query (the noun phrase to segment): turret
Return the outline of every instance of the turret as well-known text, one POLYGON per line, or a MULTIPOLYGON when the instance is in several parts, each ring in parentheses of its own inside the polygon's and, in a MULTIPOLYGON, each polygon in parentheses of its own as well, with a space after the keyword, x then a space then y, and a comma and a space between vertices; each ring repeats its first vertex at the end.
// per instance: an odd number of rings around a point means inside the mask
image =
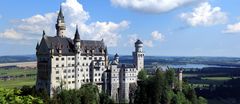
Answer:
POLYGON ((116 53, 114 57, 114 61, 118 64, 119 62, 119 55, 116 53))
POLYGON ((138 52, 143 52, 143 42, 138 39, 135 43, 135 51, 138 52))
POLYGON ((133 52, 133 55, 134 63, 138 72, 143 69, 144 69, 144 59, 143 46, 143 42, 138 39, 135 43, 135 52, 133 52))
POLYGON ((62 37, 64 37, 65 32, 66 28, 65 26, 64 17, 62 12, 62 8, 60 6, 59 14, 58 12, 57 24, 55 25, 57 33, 57 36, 62 37))
POLYGON ((78 26, 76 26, 76 30, 75 35, 73 41, 74 41, 75 53, 75 77, 76 75, 75 80, 76 84, 75 82, 75 88, 78 89, 81 87, 81 83, 82 79, 81 76, 78 75, 82 74, 80 72, 81 64, 80 60, 81 54, 81 43, 80 36, 78 30, 78 26))
POLYGON ((75 49, 79 54, 80 51, 80 45, 81 45, 79 32, 78 31, 78 26, 76 26, 76 30, 75 35, 73 41, 74 41, 75 49))

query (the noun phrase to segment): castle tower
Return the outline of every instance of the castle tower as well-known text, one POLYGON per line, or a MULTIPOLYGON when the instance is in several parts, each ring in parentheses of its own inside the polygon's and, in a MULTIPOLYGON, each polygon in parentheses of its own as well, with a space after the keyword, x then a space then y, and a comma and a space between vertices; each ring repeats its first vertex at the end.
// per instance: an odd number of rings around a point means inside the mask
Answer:
POLYGON ((144 68, 144 56, 143 47, 143 43, 138 39, 135 43, 135 52, 133 52, 134 65, 136 66, 137 72, 138 72, 144 68))
POLYGON ((114 57, 114 61, 118 64, 119 62, 119 55, 116 53, 114 57))
POLYGON ((178 76, 179 86, 179 90, 182 91, 182 81, 183 73, 183 69, 178 69, 178 76))
POLYGON ((55 25, 57 33, 57 36, 62 37, 64 37, 65 32, 66 28, 64 20, 64 17, 62 12, 62 8, 60 6, 60 11, 59 11, 57 20, 57 24, 55 25))
POLYGON ((80 62, 81 50, 80 46, 81 48, 81 43, 80 36, 78 30, 78 26, 76 26, 76 30, 75 35, 73 41, 74 39, 75 54, 75 88, 78 89, 81 87, 81 82, 82 78, 79 76, 81 76, 80 73, 81 63, 80 62))

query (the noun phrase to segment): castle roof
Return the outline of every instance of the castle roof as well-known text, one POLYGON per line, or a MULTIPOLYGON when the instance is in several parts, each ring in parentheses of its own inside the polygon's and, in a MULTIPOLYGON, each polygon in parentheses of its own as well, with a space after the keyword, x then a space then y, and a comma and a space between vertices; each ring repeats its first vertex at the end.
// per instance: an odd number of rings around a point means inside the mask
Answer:
POLYGON ((135 43, 136 44, 143 44, 143 42, 138 39, 135 43))
MULTIPOLYGON (((46 47, 49 49, 53 49, 54 55, 58 55, 59 54, 59 50, 61 50, 61 54, 64 55, 74 55, 75 53, 74 41, 70 38, 64 37, 53 36, 55 37, 47 36, 45 35, 42 39, 43 42, 44 40, 46 44, 45 48, 46 47)), ((81 54, 84 55, 102 55, 106 53, 107 49, 106 49, 107 47, 105 46, 103 41, 86 40, 80 40, 81 44, 81 54)))

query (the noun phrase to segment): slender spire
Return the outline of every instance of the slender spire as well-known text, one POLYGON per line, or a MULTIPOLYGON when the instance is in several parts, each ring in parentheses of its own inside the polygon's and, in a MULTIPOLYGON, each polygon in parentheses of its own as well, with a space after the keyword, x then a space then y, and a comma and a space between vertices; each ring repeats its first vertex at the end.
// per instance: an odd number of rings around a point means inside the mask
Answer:
POLYGON ((43 30, 43 33, 42 35, 44 38, 45 34, 45 30, 43 30))
POLYGON ((64 17, 62 11, 62 6, 60 4, 60 8, 58 16, 58 20, 62 20, 63 23, 64 21, 64 17))
POLYGON ((78 30, 78 25, 76 25, 76 30, 74 40, 74 42, 80 42, 80 36, 78 30))
POLYGON ((57 21, 56 25, 55 25, 57 33, 57 36, 64 37, 66 28, 64 20, 63 11, 62 13, 62 8, 60 5, 60 9, 58 14, 57 21))

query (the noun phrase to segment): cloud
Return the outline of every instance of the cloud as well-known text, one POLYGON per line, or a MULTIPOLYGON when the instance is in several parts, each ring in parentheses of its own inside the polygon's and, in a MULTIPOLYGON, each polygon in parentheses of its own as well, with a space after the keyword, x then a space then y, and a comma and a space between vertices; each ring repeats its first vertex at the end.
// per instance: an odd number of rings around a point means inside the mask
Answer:
POLYGON ((240 33, 240 22, 238 23, 227 25, 226 29, 222 32, 225 33, 240 33))
POLYGON ((158 31, 153 31, 151 34, 153 40, 165 41, 164 40, 164 35, 158 31))
POLYGON ((144 42, 142 43, 147 47, 152 47, 150 48, 154 47, 154 42, 158 41, 163 42, 165 37, 163 34, 156 30, 152 32, 151 35, 148 36, 151 36, 150 39, 146 40, 148 39, 141 39, 140 36, 139 38, 137 34, 133 34, 128 36, 128 42, 123 45, 125 46, 129 46, 127 45, 134 46, 134 44, 137 40, 138 39, 139 39, 144 42))
POLYGON ((0 20, 2 17, 2 15, 0 15, 0 20))
POLYGON ((14 29, 9 29, 5 30, 5 32, 1 33, 0 37, 2 37, 8 39, 18 40, 23 38, 22 34, 17 33, 14 29))
POLYGON ((207 26, 219 24, 224 24, 227 20, 227 16, 225 12, 222 12, 220 7, 213 7, 207 2, 203 2, 205 3, 201 3, 197 8, 194 8, 192 12, 184 13, 180 14, 180 18, 182 19, 188 24, 192 26, 207 26))
POLYGON ((134 43, 138 40, 136 39, 140 39, 139 38, 137 34, 131 34, 133 35, 129 35, 128 38, 128 42, 123 45, 126 46, 134 46, 134 43))
MULTIPOLYGON (((104 39, 106 44, 111 47, 117 46, 117 42, 120 36, 120 32, 129 27, 129 22, 125 20, 118 22, 120 23, 110 22, 112 21, 104 22, 97 21, 95 22, 87 23, 90 17, 89 13, 83 9, 83 6, 76 0, 67 0, 60 5, 62 5, 63 13, 65 17, 66 27, 67 27, 66 36, 71 37, 73 37, 75 32, 76 24, 78 24, 80 34, 82 39, 95 39, 99 40, 104 39)), ((8 39, 17 40, 15 39, 21 40, 25 39, 30 40, 39 40, 42 35, 41 36, 43 28, 45 30, 47 35, 55 36, 55 27, 57 16, 58 11, 54 12, 52 12, 43 14, 43 15, 39 14, 23 19, 19 19, 11 21, 11 29, 5 29, 5 31, 1 32, 0 33, 0 37, 2 37, 8 39), (9 36, 5 35, 8 34, 9 36)))
MULTIPOLYGON (((111 0, 111 3, 115 6, 126 8, 127 8, 138 11, 148 13, 158 13, 167 12, 172 10, 183 6, 191 3, 199 1, 199 0, 115 0, 111 0)), ((200 1, 204 1, 202 0, 200 0, 200 1)))
POLYGON ((143 44, 148 47, 153 47, 153 41, 151 40, 145 40, 144 39, 143 44))

